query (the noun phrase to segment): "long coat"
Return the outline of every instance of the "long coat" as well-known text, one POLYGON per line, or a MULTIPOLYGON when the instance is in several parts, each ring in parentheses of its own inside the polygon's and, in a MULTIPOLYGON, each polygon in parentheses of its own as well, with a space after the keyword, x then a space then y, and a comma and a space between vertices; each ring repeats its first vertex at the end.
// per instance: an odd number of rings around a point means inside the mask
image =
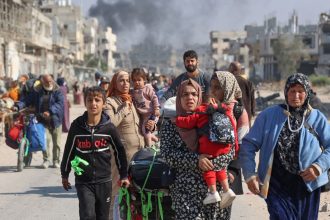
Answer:
MULTIPOLYGON (((139 117, 133 104, 129 107, 124 104, 119 97, 107 97, 105 111, 110 117, 111 122, 114 124, 117 129, 126 152, 127 157, 127 161, 130 162, 131 158, 137 151, 145 146, 144 138, 141 132, 140 125, 141 125, 139 117)), ((112 162, 112 176, 113 174, 112 191, 115 195, 119 188, 117 182, 119 179, 118 172, 115 165, 114 160, 112 162)))

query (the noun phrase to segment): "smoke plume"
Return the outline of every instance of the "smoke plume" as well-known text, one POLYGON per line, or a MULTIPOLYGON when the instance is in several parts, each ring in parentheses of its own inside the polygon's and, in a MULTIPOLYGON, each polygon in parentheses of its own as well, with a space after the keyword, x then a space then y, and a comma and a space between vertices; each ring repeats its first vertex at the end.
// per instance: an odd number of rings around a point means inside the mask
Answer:
POLYGON ((118 37, 118 45, 120 49, 129 49, 131 45, 140 43, 146 39, 150 39, 159 44, 166 44, 178 48, 188 45, 198 43, 207 43, 209 39, 209 33, 213 30, 227 30, 242 29, 242 27, 233 24, 243 18, 246 11, 243 6, 237 8, 237 5, 246 5, 245 0, 159 0, 97 0, 97 3, 89 9, 89 15, 98 18, 104 24, 112 27, 113 31, 118 37), (236 16, 232 16, 234 12, 236 16))

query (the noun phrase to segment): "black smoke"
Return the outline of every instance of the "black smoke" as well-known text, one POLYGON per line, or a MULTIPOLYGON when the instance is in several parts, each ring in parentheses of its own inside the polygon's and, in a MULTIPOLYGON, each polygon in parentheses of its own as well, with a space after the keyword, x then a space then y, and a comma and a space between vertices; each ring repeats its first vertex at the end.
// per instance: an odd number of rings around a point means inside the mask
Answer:
POLYGON ((227 24, 234 24, 236 19, 241 19, 246 12, 242 8, 246 0, 148 0, 97 0, 97 3, 88 10, 91 17, 97 17, 104 24, 112 27, 113 31, 118 37, 118 46, 124 49, 128 49, 132 44, 136 44, 145 41, 145 39, 151 39, 155 42, 161 44, 166 44, 176 47, 181 47, 188 44, 201 43, 207 43, 209 39, 209 32, 213 30, 231 30, 239 28, 227 24), (238 3, 242 6, 237 7, 238 3), (234 12, 236 16, 232 16, 234 12))

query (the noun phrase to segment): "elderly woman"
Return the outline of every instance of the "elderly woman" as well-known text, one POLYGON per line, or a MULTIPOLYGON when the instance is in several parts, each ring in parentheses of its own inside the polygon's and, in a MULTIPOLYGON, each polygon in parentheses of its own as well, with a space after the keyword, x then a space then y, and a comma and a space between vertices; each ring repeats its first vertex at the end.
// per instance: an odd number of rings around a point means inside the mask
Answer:
MULTIPOLYGON (((127 156, 127 160, 130 161, 132 157, 137 151, 145 146, 144 139, 139 129, 140 125, 140 120, 135 108, 132 102, 132 99, 129 93, 130 87, 130 81, 129 74, 125 71, 119 71, 112 78, 108 92, 108 97, 106 103, 105 111, 110 117, 111 122, 115 125, 120 135, 121 140, 125 148, 127 156)), ((115 193, 120 188, 117 185, 117 179, 113 179, 113 192, 115 193)), ((114 177, 118 177, 116 169, 113 169, 112 172, 114 177)), ((113 167, 115 167, 113 163, 113 167)))
POLYGON ((330 127, 324 115, 319 111, 310 107, 309 102, 311 88, 307 77, 299 72, 290 76, 287 80, 284 91, 286 103, 268 108, 259 114, 253 126, 248 134, 243 140, 242 147, 239 156, 239 160, 242 166, 244 176, 250 191, 255 194, 258 194, 265 198, 270 216, 270 219, 300 219, 313 220, 318 218, 318 211, 320 200, 320 187, 328 182, 327 170, 330 168, 330 127), (256 166, 255 155, 259 150, 259 165, 257 174, 255 171, 256 166))
MULTIPOLYGON (((178 131, 177 126, 170 120, 168 120, 163 123, 160 133, 161 133, 161 140, 160 147, 162 156, 165 160, 176 172, 176 177, 173 184, 170 187, 170 192, 174 209, 176 214, 175 219, 230 219, 231 206, 221 210, 218 203, 203 205, 203 201, 208 189, 202 177, 203 171, 217 169, 221 169, 227 166, 232 159, 232 154, 222 155, 211 160, 208 159, 208 155, 203 154, 199 154, 188 147, 181 137, 182 133, 178 131)), ((178 87, 177 100, 177 114, 181 115, 189 112, 193 112, 201 102, 201 94, 200 90, 196 84, 192 84, 185 81, 178 87)), ((218 88, 214 89, 214 93, 219 91, 222 88, 218 88)), ((221 189, 219 185, 217 189, 221 189)), ((246 111, 245 114, 247 118, 246 111)))

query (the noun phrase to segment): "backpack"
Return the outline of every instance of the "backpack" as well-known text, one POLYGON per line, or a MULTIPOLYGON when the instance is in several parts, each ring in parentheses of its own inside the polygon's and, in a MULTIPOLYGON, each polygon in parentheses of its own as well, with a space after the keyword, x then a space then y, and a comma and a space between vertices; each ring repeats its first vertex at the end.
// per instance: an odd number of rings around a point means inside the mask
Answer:
POLYGON ((205 114, 209 115, 209 118, 208 123, 201 128, 198 129, 198 133, 201 135, 207 135, 209 140, 214 143, 223 144, 234 144, 235 142, 235 130, 233 118, 229 112, 230 109, 225 107, 224 105, 218 104, 219 108, 214 108, 213 105, 209 105, 206 111, 207 112, 195 112, 198 114, 205 114))

